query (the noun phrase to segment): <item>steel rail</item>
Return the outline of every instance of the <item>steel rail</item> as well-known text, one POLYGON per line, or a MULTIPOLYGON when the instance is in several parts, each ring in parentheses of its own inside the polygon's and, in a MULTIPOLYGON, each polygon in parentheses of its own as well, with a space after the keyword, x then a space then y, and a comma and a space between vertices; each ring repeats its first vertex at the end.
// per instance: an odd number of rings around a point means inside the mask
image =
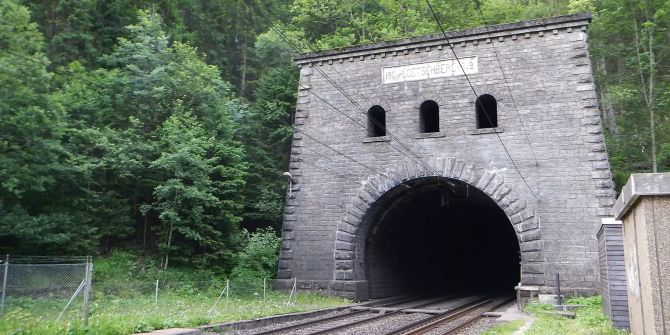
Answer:
POLYGON ((493 306, 486 306, 481 313, 478 313, 472 316, 464 318, 453 325, 448 327, 446 330, 441 330, 441 335, 446 335, 455 334, 459 330, 466 326, 471 324, 483 317, 483 313, 491 311, 507 303, 514 298, 506 298, 504 299, 500 299, 496 301, 491 304, 493 306))
MULTIPOLYGON (((255 335, 286 334, 287 332, 298 329, 303 328, 322 323, 340 320, 365 314, 371 312, 368 310, 362 310, 358 311, 354 311, 349 313, 311 320, 287 326, 273 329, 257 333, 253 333, 255 335)), ((401 304, 408 302, 419 300, 414 297, 405 297, 407 298, 402 298, 385 302, 381 304, 374 306, 369 307, 386 307, 401 304)))
POLYGON ((492 297, 486 297, 464 305, 437 315, 410 324, 394 330, 385 335, 394 335, 421 334, 447 322, 451 321, 472 310, 490 302, 494 300, 492 297))
POLYGON ((412 306, 387 313, 382 314, 378 315, 368 318, 351 322, 344 324, 335 326, 325 329, 318 330, 314 332, 309 333, 306 335, 321 335, 331 333, 340 330, 353 327, 361 324, 379 320, 385 318, 397 315, 404 312, 404 310, 428 306, 434 304, 448 300, 454 297, 447 297, 436 300, 431 301, 421 304, 412 306))

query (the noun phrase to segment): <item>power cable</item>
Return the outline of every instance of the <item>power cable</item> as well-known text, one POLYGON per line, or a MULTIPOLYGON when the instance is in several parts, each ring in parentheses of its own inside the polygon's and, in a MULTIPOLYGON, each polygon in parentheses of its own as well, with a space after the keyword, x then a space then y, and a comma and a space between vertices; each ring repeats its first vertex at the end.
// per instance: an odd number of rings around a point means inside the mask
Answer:
MULTIPOLYGON (((374 118, 370 120, 376 125, 387 133, 391 139, 395 139, 398 143, 401 146, 410 153, 417 157, 417 159, 412 158, 389 142, 385 142, 388 144, 406 157, 422 166, 425 169, 434 173, 430 166, 422 162, 422 158, 405 145, 399 138, 394 135, 382 124, 374 118)), ((318 67, 314 67, 330 84, 351 102, 353 106, 361 110, 364 114, 368 114, 355 100, 351 98, 349 94, 343 90, 341 86, 326 73, 318 67)), ((301 50, 282 32, 274 26, 270 26, 272 30, 276 32, 292 49, 301 54, 301 50)), ((260 16, 269 22, 269 18, 253 3, 251 3, 252 10, 256 12, 260 16)), ((342 114, 360 124, 364 129, 368 127, 362 125, 362 124, 328 102, 327 104, 342 114)), ((310 93, 316 96, 316 94, 308 87, 302 86, 310 93)), ((325 102, 327 101, 322 98, 319 99, 325 102)))
POLYGON ((479 0, 474 0, 475 4, 483 23, 485 24, 484 28, 487 34, 491 40, 491 44, 493 51, 501 72, 503 80, 507 89, 514 107, 514 109, 520 122, 521 128, 524 135, 530 148, 532 154, 535 161, 535 165, 538 166, 539 164, 534 150, 527 133, 525 127, 523 120, 518 109, 518 107, 513 95, 509 84, 503 67, 493 39, 488 29, 488 23, 485 18, 483 14, 479 0))
MULTIPOLYGON (((358 90, 349 79, 340 72, 332 65, 328 64, 332 70, 350 86, 354 90, 354 94, 361 96, 364 101, 370 102, 372 100, 363 93, 358 90)), ((428 150, 416 140, 412 138, 412 135, 405 131, 403 127, 398 127, 399 130, 420 147, 424 151, 422 152, 428 154, 428 150)), ((386 98, 382 98, 382 101, 386 103, 386 105, 391 105, 386 98)), ((387 112, 390 110, 386 110, 387 112)))
MULTIPOLYGON (((476 101, 479 101, 479 96, 476 91, 469 78, 448 37, 431 4, 429 0, 425 0, 436 22, 456 60, 463 73, 467 82, 477 99, 476 101)), ((494 131, 494 133, 500 142, 505 152, 509 158, 513 166, 532 195, 535 199, 539 201, 538 197, 535 194, 532 189, 523 175, 520 171, 517 165, 511 156, 507 148, 502 139, 498 133, 494 131)), ((480 103, 480 105, 484 110, 484 114, 487 118, 491 125, 493 123, 487 111, 486 110, 484 105, 480 103)))
POLYGON ((46 63, 27 56, 16 53, 12 51, 6 49, 2 49, 1 52, 4 52, 8 54, 14 55, 14 56, 22 58, 29 61, 37 63, 44 66, 48 66, 49 64, 48 62, 46 63))
MULTIPOLYGON (((371 120, 373 124, 384 130, 389 136, 391 139, 395 139, 403 148, 416 157, 418 161, 406 155, 405 156, 421 165, 426 169, 434 173, 430 167, 426 165, 421 160, 423 159, 419 155, 414 152, 400 140, 397 136, 393 135, 387 127, 376 119, 372 118, 371 120)), ((362 113, 367 115, 365 109, 346 92, 344 90, 335 80, 322 70, 317 67, 314 68, 334 87, 346 97, 351 103, 355 107, 359 109, 362 113)), ((393 147, 389 142, 386 143, 393 147)), ((402 153, 400 150, 395 147, 397 150, 402 153)), ((401 126, 398 128, 402 130, 401 126)))
POLYGON ((359 186, 361 185, 360 183, 349 178, 339 173, 330 170, 324 167, 321 167, 317 165, 303 160, 302 163, 315 168, 329 173, 344 180, 348 181, 355 185, 359 186))
MULTIPOLYGON (((395 140, 401 146, 407 151, 415 156, 419 161, 406 155, 404 155, 408 158, 418 163, 428 170, 434 173, 430 167, 426 165, 421 161, 422 157, 415 153, 396 136, 390 132, 387 127, 375 118, 371 118, 372 123, 384 130, 384 132, 388 134, 390 138, 395 140)), ((335 81, 323 71, 317 68, 317 72, 318 70, 330 83, 350 101, 353 106, 359 109, 362 113, 368 115, 364 108, 353 99, 348 93, 344 92, 343 88, 335 81)), ((390 142, 386 142, 391 146, 394 147, 390 142)), ((403 153, 399 149, 395 148, 400 152, 403 153)), ((311 88, 309 91, 311 92, 311 88)))
MULTIPOLYGON (((339 76, 353 89, 354 93, 362 97, 364 101, 369 103, 371 99, 370 99, 362 93, 340 72, 332 65, 328 64, 329 67, 339 76)), ((429 151, 417 141, 406 131, 405 131, 403 127, 398 127, 399 130, 418 146, 422 149, 425 154, 429 151)), ((356 106, 363 111, 365 110, 361 105, 356 102, 356 106)), ((421 159, 421 157, 415 154, 417 158, 421 159)), ((385 131, 386 131, 386 127, 383 127, 385 131)), ((351 99, 355 99, 352 96, 351 99)), ((341 87, 343 91, 343 87, 339 86, 341 87)), ((384 101, 388 103, 385 99, 384 101)), ((387 111, 389 110, 384 110, 387 111)))
POLYGON ((296 130, 297 133, 304 135, 325 147, 338 154, 343 156, 356 163, 366 168, 372 172, 376 174, 380 173, 367 165, 351 157, 346 155, 340 151, 326 144, 310 135, 304 131, 296 130))
MULTIPOLYGON (((366 129, 366 126, 359 121, 354 118, 340 109, 333 105, 322 97, 309 89, 309 88, 299 83, 299 85, 307 90, 311 94, 326 104, 330 107, 334 109, 339 113, 343 115, 355 123, 359 125, 362 129, 366 129)), ((422 164, 422 162, 418 162, 414 159, 406 154, 402 151, 396 147, 387 142, 390 146, 397 150, 400 153, 411 160, 421 165, 429 171, 433 170, 422 164)))

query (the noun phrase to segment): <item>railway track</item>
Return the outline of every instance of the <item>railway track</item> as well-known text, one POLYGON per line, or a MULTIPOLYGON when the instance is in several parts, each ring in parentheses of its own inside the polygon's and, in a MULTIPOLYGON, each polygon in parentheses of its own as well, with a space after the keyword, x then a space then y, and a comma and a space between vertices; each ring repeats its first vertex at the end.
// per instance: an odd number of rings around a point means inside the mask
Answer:
MULTIPOLYGON (((447 324, 457 322, 460 328, 475 320, 484 312, 495 308, 501 304, 499 299, 486 296, 456 297, 445 297, 430 299, 422 299, 410 298, 388 301, 377 306, 363 307, 344 314, 311 320, 283 327, 252 333, 256 335, 287 334, 314 335, 352 333, 358 333, 357 328, 374 328, 393 318, 401 318, 408 313, 416 313, 421 315, 419 322, 404 322, 405 326, 389 332, 388 335, 407 334, 425 334, 425 331, 430 331, 443 327, 447 324), (419 309, 423 307, 438 305, 448 302, 454 302, 456 298, 460 302, 456 305, 443 310, 435 309, 419 309), (469 316, 473 318, 467 322, 462 319, 469 316), (434 316, 427 316, 427 313, 438 314, 434 316)), ((506 299, 502 304, 510 300, 506 299)))
POLYGON ((371 309, 378 308, 387 308, 405 304, 409 304, 411 308, 415 308, 427 306, 450 298, 440 298, 427 300, 414 297, 408 297, 395 300, 388 301, 378 305, 370 306, 370 309, 356 310, 344 314, 311 320, 283 327, 252 334, 255 335, 291 334, 298 330, 303 330, 310 329, 310 331, 301 331, 300 334, 309 334, 313 335, 320 334, 324 334, 351 326, 378 319, 381 317, 397 313, 388 314, 384 313, 380 315, 371 312, 371 309), (311 330, 313 328, 317 329, 311 330))
POLYGON ((448 311, 414 323, 388 333, 386 335, 418 335, 422 334, 441 335, 455 334, 460 330, 482 318, 484 313, 491 311, 513 300, 509 295, 489 298, 470 304, 465 305, 453 311, 448 311))

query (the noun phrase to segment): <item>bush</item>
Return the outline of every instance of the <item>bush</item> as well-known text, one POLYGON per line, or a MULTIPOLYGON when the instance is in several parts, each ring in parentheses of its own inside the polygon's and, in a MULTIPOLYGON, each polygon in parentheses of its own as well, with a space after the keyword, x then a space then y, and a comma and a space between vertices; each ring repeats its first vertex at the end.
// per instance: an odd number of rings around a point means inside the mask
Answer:
POLYGON ((236 264, 232 272, 232 277, 253 278, 273 278, 276 272, 279 248, 281 240, 271 228, 257 230, 256 232, 250 233, 246 230, 242 231, 243 250, 238 253, 235 260, 236 264))

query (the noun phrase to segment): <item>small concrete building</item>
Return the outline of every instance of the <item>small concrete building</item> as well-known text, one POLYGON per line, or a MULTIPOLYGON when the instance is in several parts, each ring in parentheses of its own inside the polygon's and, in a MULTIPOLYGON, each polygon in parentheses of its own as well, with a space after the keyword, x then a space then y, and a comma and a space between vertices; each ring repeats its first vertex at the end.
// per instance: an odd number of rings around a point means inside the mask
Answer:
POLYGON ((299 289, 325 290, 359 300, 419 291, 460 291, 496 287, 511 289, 520 283, 553 294, 555 273, 560 273, 563 294, 594 293, 598 290, 598 251, 596 237, 601 218, 610 216, 614 198, 609 163, 605 149, 587 46, 589 14, 577 14, 434 35, 300 55, 295 58, 301 69, 290 166, 292 181, 285 208, 278 274, 275 287, 288 288, 296 281, 299 289))
POLYGON ((651 173, 647 174, 632 174, 613 207, 616 219, 623 221, 624 250, 628 292, 628 301, 630 316, 630 330, 634 335, 670 334, 670 173, 651 173))

